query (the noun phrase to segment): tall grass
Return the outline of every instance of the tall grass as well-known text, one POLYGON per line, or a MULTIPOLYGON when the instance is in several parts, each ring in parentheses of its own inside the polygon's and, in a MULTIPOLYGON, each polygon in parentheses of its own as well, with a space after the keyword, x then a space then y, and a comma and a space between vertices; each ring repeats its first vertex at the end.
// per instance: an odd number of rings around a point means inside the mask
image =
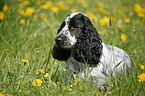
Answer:
MULTIPOLYGON (((47 0, 13 0, 1 0, 1 4, 0 9, 4 14, 4 19, 0 21, 0 84, 0 93, 7 95, 26 96, 37 96, 58 95, 62 96, 67 95, 73 95, 78 96, 83 95, 87 96, 91 95, 94 96, 98 95, 129 96, 133 95, 136 96, 144 96, 145 92, 145 82, 138 82, 138 75, 145 72, 140 67, 141 65, 145 65, 145 30, 145 18, 138 16, 134 9, 134 4, 139 4, 143 8, 145 4, 143 0, 127 0, 129 1, 123 0, 72 0, 76 3, 70 5, 67 1, 69 0, 61 0, 65 5, 61 5, 57 4, 60 0, 52 0, 53 4, 54 5, 47 9, 41 9, 42 5, 46 4, 47 0), (54 39, 57 33, 57 29, 58 29, 65 16, 70 13, 72 8, 74 8, 78 11, 88 14, 97 30, 104 32, 100 33, 102 40, 107 44, 114 45, 125 50, 130 56, 134 64, 133 71, 130 71, 129 75, 124 75, 114 79, 108 81, 108 85, 109 89, 105 92, 100 92, 97 85, 92 85, 88 82, 84 80, 80 80, 78 84, 74 86, 74 82, 72 80, 69 84, 65 84, 63 74, 63 67, 65 67, 65 62, 54 60, 51 54, 54 43, 54 39), (29 17, 24 16, 24 13, 22 14, 19 13, 20 9, 26 11, 27 7, 31 7, 35 9, 35 12, 29 17), (110 27, 108 22, 103 26, 100 25, 100 20, 105 17, 112 17, 112 23, 110 27), (36 79, 40 79, 43 83, 39 86, 35 86, 31 83, 36 79), (59 11, 55 13, 51 10, 56 4, 59 10, 59 11), (123 43, 121 38, 121 34, 125 34, 127 37, 123 43), (43 69, 44 72, 40 72, 39 77, 36 73, 38 69, 43 69), (5 13, 2 8, 7 4, 8 9, 5 13), (26 22, 24 24, 20 24, 20 19, 25 19, 26 22), (130 21, 129 23, 125 23, 124 21, 127 17, 130 21), (21 60, 27 59, 30 63, 25 63, 21 60), (49 73, 48 74, 47 78, 43 78, 45 73, 49 73), (35 3, 41 2, 40 5, 35 3), (119 86, 118 88, 117 82, 119 82, 119 86), (102 3, 103 5, 98 5, 102 3)), ((142 13, 145 15, 145 12, 142 13)))

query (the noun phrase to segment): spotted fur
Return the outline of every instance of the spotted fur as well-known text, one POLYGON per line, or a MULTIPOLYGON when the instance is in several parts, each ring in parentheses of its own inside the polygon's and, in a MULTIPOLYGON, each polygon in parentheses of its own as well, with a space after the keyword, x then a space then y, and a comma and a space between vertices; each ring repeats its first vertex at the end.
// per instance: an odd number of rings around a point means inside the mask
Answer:
POLYGON ((112 75, 110 73, 111 71, 114 77, 116 73, 118 75, 123 73, 123 70, 126 70, 126 68, 131 68, 131 60, 128 54, 123 50, 114 46, 107 45, 103 43, 97 31, 94 27, 90 20, 85 14, 78 12, 75 13, 72 13, 66 16, 66 17, 58 31, 58 33, 55 40, 56 42, 53 49, 53 57, 56 59, 66 61, 66 71, 69 71, 77 75, 78 78, 84 78, 85 74, 88 73, 87 77, 93 84, 94 80, 97 82, 98 86, 101 86, 106 84, 106 80, 108 80, 110 75, 112 75))

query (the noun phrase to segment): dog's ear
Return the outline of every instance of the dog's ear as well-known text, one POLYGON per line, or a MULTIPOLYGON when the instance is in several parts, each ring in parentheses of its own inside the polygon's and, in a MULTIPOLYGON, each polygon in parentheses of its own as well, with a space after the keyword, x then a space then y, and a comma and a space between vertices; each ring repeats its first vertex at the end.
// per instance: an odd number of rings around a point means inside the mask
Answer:
POLYGON ((70 58, 71 50, 69 49, 60 49, 58 48, 54 45, 52 53, 53 57, 54 58, 58 60, 63 60, 64 61, 68 60, 69 56, 70 58))
POLYGON ((100 57, 101 57, 103 45, 102 47, 102 41, 98 33, 94 27, 90 20, 87 16, 83 16, 84 20, 83 18, 83 21, 85 25, 78 37, 73 49, 73 54, 72 54, 75 60, 77 60, 77 61, 86 63, 91 64, 98 64, 99 61, 100 63, 100 57))

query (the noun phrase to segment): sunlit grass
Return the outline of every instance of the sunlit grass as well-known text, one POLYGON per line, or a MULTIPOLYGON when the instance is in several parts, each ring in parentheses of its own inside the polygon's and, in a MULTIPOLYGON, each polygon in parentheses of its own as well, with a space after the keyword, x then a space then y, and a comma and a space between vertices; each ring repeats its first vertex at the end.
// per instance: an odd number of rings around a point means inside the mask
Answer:
POLYGON ((128 0, 130 1, 122 0, 102 0, 98 1, 94 0, 57 0, 53 1, 41 0, 2 0, 0 7, 0 95, 28 96, 32 96, 65 95, 71 95, 78 96, 82 95, 91 96, 101 95, 128 96, 134 95, 137 96, 143 96, 145 93, 145 87, 144 75, 145 71, 143 66, 145 65, 145 27, 145 9, 144 5, 143 0, 128 0), (54 43, 54 39, 57 33, 57 30, 67 14, 71 12, 75 12, 78 11, 87 14, 100 34, 103 41, 107 44, 114 45, 123 49, 129 54, 134 64, 133 71, 130 71, 129 75, 124 75, 119 78, 111 79, 108 82, 108 87, 109 89, 105 92, 100 92, 97 85, 92 85, 88 82, 84 80, 72 80, 67 84, 65 84, 64 79, 63 67, 65 66, 65 62, 61 62, 53 59, 51 53, 54 43), (111 17, 111 27, 109 21, 111 17))

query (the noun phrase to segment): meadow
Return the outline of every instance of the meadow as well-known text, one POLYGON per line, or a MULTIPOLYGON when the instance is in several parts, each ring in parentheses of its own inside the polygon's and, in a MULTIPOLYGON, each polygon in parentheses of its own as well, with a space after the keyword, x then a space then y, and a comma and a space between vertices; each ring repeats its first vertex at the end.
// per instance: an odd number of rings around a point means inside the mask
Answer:
POLYGON ((0 0, 0 96, 105 96, 145 96, 145 68, 144 70, 145 62, 145 4, 144 0, 0 0), (92 85, 85 80, 73 80, 68 83, 70 84, 65 84, 62 74, 63 67, 65 67, 65 62, 55 60, 52 56, 52 49, 54 45, 55 41, 54 40, 56 36, 58 28, 64 19, 67 14, 72 12, 82 12, 86 14, 91 20, 99 33, 103 41, 107 44, 113 45, 123 49, 128 53, 132 60, 134 64, 133 71, 130 71, 129 75, 124 75, 119 78, 115 78, 108 81, 108 90, 104 92, 99 91, 97 85, 92 85), (119 82, 119 88, 117 82, 119 82))

